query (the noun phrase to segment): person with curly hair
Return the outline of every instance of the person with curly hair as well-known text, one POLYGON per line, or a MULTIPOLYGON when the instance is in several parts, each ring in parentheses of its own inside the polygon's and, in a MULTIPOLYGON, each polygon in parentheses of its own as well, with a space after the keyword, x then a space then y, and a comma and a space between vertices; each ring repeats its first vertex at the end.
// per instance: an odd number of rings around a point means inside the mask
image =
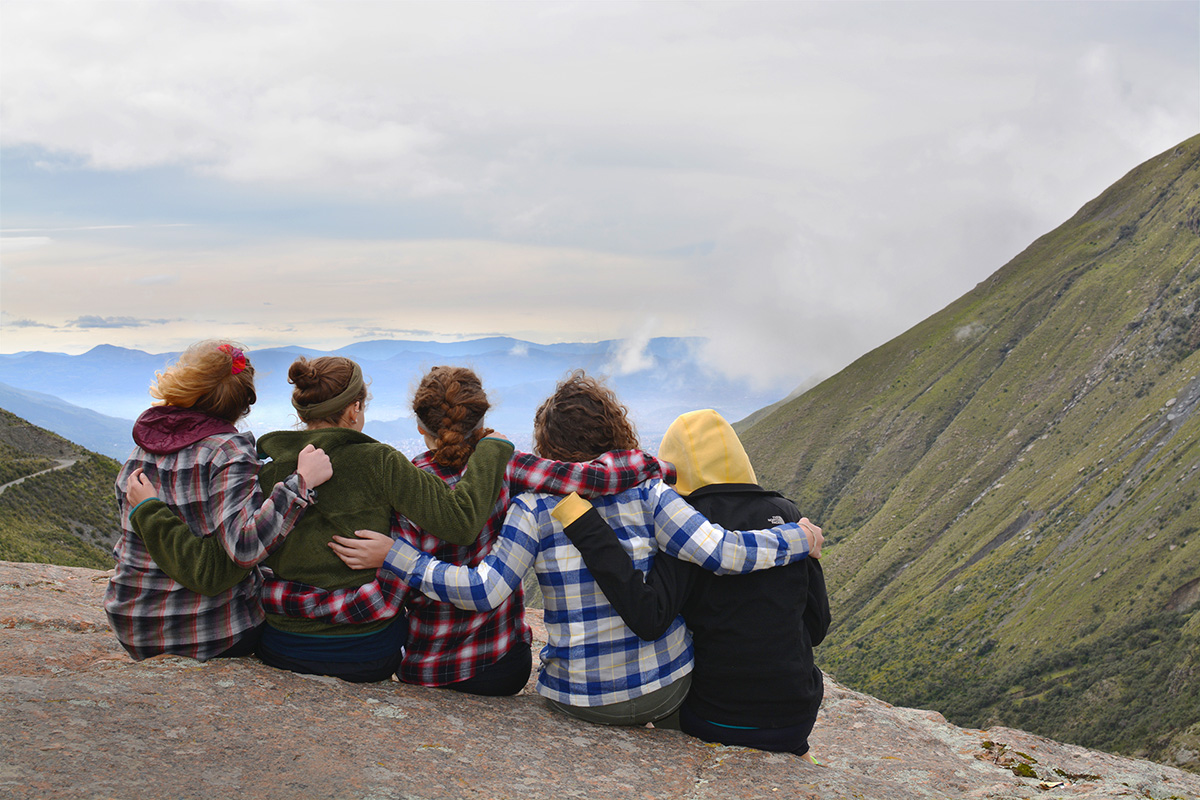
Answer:
MULTIPOLYGON (((662 636, 651 642, 642 641, 611 606, 562 529, 593 507, 581 498, 530 492, 513 499, 498 539, 488 556, 476 565, 453 565, 398 539, 384 565, 425 596, 469 610, 495 609, 519 588, 529 568, 535 569, 544 598, 548 644, 542 651, 537 690, 554 709, 594 723, 631 725, 655 722, 670 726, 688 691, 693 663, 692 641, 682 619, 674 619, 662 636)), ((707 521, 662 480, 649 480, 618 494, 592 499, 596 511, 612 526, 638 569, 647 571, 659 550, 718 573, 741 573, 784 564, 820 553, 821 530, 805 519, 768 530, 731 532, 707 521)), ((609 388, 578 370, 564 379, 537 411, 534 428, 538 455, 560 459, 588 458, 617 447, 637 447, 637 435, 626 410, 609 388)))

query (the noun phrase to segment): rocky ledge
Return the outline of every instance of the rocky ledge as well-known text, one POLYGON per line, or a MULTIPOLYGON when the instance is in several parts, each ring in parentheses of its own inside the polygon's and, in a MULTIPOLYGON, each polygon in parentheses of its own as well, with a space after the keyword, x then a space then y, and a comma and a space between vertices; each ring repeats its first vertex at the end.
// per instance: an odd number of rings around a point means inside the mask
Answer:
POLYGON ((186 658, 161 657, 135 664, 119 647, 99 606, 107 574, 93 570, 0 562, 0 681, 0 798, 244 798, 414 800, 426 798, 857 798, 865 800, 928 798, 1199 798, 1200 776, 1158 764, 1065 745, 1013 729, 965 730, 949 724, 936 712, 898 708, 828 681, 825 701, 811 743, 826 766, 816 767, 790 756, 708 745, 673 731, 599 727, 549 711, 531 689, 513 698, 481 698, 393 683, 358 685, 277 671, 249 658, 200 663, 186 658))

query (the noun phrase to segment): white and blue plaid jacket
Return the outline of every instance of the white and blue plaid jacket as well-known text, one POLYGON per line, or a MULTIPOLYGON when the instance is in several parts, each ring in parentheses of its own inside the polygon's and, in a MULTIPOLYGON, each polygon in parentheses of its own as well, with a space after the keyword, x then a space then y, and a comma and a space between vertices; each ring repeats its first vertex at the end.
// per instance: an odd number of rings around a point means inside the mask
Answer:
MULTIPOLYGON (((529 567, 534 566, 543 593, 548 644, 541 652, 542 665, 536 690, 545 697, 573 706, 602 706, 630 700, 673 683, 693 669, 690 635, 680 618, 655 642, 642 641, 629 629, 610 605, 551 512, 561 496, 528 492, 513 499, 501 533, 490 554, 476 567, 447 564, 399 539, 385 564, 411 586, 432 598, 470 610, 488 610, 503 602, 520 584, 529 567)), ((797 522, 763 531, 729 532, 706 520, 664 482, 653 480, 616 495, 592 499, 593 505, 618 534, 636 569, 649 572, 655 552, 661 550, 720 574, 742 573, 796 561, 808 555, 808 540, 797 522)))

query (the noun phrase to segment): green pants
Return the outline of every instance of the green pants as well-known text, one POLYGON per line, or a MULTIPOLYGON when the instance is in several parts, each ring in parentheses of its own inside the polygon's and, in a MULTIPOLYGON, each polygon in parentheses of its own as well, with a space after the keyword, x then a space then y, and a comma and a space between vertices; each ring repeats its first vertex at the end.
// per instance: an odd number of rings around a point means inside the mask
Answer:
POLYGON ((679 729, 678 712, 690 688, 691 678, 690 673, 669 685, 632 699, 601 706, 573 706, 546 698, 546 702, 555 710, 592 723, 611 725, 643 725, 650 722, 656 723, 656 727, 679 729))

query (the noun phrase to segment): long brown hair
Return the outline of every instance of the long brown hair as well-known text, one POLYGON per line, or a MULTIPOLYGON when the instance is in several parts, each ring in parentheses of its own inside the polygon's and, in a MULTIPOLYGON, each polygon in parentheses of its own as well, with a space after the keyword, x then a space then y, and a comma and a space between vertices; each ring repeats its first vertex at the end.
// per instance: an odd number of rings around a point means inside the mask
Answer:
POLYGON ((155 382, 150 389, 151 396, 161 404, 194 409, 231 422, 236 422, 247 414, 256 400, 253 368, 240 345, 226 340, 205 340, 189 346, 175 364, 156 374, 155 382))
POLYGON ((639 445, 636 431, 626 408, 617 398, 614 392, 598 380, 587 375, 581 370, 576 370, 557 385, 555 393, 540 406, 535 415, 534 428, 535 449, 541 457, 565 461, 589 461, 610 450, 623 449, 637 449, 639 445))
POLYGON ((368 400, 368 392, 365 384, 337 410, 322 416, 306 416, 300 407, 316 405, 332 399, 347 390, 356 373, 361 374, 353 360, 339 356, 327 356, 310 359, 301 356, 291 365, 288 372, 288 381, 295 386, 292 399, 293 405, 304 422, 309 424, 318 423, 338 424, 345 409, 357 401, 365 408, 368 400))
POLYGON ((490 405, 480 379, 474 371, 464 367, 435 366, 424 376, 414 395, 412 408, 420 424, 435 440, 433 451, 434 460, 440 465, 455 468, 465 465, 480 440, 493 432, 491 428, 484 428, 480 424, 490 405))

